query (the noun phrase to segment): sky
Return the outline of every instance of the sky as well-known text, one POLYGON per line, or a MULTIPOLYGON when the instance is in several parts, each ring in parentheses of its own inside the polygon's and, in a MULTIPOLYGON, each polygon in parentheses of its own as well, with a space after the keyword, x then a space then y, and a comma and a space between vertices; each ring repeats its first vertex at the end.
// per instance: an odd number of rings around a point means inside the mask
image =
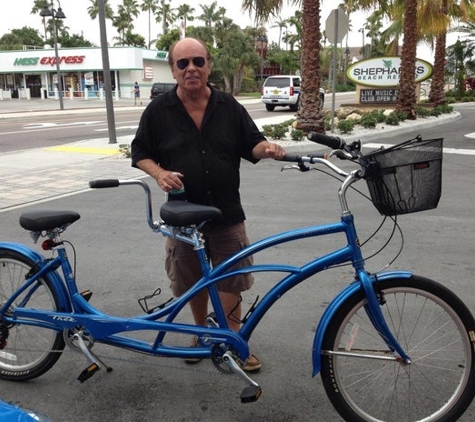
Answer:
MULTIPOLYGON (((86 10, 91 4, 89 0, 59 0, 65 16, 64 25, 69 28, 70 33, 81 34, 88 40, 100 46, 100 33, 98 20, 91 20, 86 10)), ((38 29, 40 34, 43 34, 43 27, 41 21, 41 16, 30 14, 33 4, 33 0, 15 0, 15 13, 5 15, 0 26, 0 36, 7 32, 27 26, 38 29)), ((242 1, 238 0, 199 0, 186 2, 195 8, 196 14, 201 14, 201 5, 211 5, 213 1, 217 1, 218 6, 226 8, 226 16, 230 18, 241 27, 253 26, 253 17, 247 12, 243 12, 241 8, 242 1)), ((348 36, 348 46, 353 47, 361 47, 362 41, 362 33, 357 31, 364 25, 366 14, 359 12, 351 15, 351 21, 350 25, 352 29, 348 36)), ((148 41, 148 22, 147 15, 144 11, 134 23, 134 31, 144 36, 148 41)), ((321 12, 321 29, 325 30, 325 22, 337 3, 333 1, 322 1, 321 12)), ((422 45, 418 51, 418 58, 433 62, 433 52, 428 48, 422 45)), ((276 23, 271 21, 267 26, 269 40, 278 43, 279 29, 270 27, 276 23)), ((294 14, 295 7, 285 5, 281 15, 281 19, 287 19, 294 14)), ((107 21, 107 35, 110 45, 114 43, 113 37, 117 36, 116 30, 107 21)), ((160 24, 152 22, 152 38, 161 31, 160 24)), ((110 0, 111 5, 115 11, 122 0, 110 0)), ((172 0, 172 8, 184 3, 186 0, 172 0)), ((457 40, 448 38, 448 46, 457 40)), ((58 1, 54 0, 54 4, 58 7, 58 1)), ((196 20, 191 24, 197 24, 196 20)), ((369 42, 368 37, 364 41, 369 42)))

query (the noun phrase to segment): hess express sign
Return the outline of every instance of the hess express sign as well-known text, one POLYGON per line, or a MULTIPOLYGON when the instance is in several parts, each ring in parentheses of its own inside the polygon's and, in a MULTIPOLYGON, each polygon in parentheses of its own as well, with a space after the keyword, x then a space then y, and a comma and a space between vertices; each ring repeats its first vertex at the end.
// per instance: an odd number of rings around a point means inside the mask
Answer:
MULTIPOLYGON (((347 69, 347 77, 356 84, 377 87, 394 87, 399 85, 399 81, 401 69, 401 58, 396 56, 382 57, 366 59, 353 64, 347 69)), ((417 84, 431 77, 433 69, 431 64, 426 61, 420 59, 416 59, 416 66, 415 79, 417 84)))
MULTIPOLYGON (((52 66, 56 65, 56 59, 53 55, 53 57, 41 57, 19 58, 14 59, 14 66, 35 66, 37 65, 52 66)), ((58 58, 60 64, 80 64, 84 62, 85 56, 62 56, 58 58)))

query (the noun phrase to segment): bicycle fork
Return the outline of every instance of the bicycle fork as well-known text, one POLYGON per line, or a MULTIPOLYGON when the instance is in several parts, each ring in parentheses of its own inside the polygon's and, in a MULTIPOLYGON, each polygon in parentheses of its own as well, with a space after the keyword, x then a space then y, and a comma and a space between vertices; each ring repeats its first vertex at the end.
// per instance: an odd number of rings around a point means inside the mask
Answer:
POLYGON ((365 308, 369 318, 380 335, 391 350, 399 355, 401 360, 405 364, 410 364, 411 360, 394 336, 387 324, 382 312, 380 301, 376 293, 375 288, 369 275, 364 271, 360 271, 358 275, 362 286, 365 292, 368 303, 365 308))

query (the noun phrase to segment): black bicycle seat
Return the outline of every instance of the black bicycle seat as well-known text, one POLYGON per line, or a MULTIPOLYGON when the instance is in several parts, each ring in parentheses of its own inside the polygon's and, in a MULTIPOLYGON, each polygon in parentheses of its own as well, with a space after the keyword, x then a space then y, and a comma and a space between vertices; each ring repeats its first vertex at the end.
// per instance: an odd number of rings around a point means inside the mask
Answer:
POLYGON ((71 211, 38 210, 22 213, 19 220, 19 222, 22 228, 34 232, 40 232, 57 228, 62 228, 65 226, 69 225, 78 220, 81 216, 77 212, 71 211))
POLYGON ((160 209, 160 216, 165 224, 173 226, 181 226, 179 227, 194 225, 198 225, 222 214, 221 210, 215 207, 196 204, 184 201, 177 200, 175 201, 170 201, 163 204, 160 209))

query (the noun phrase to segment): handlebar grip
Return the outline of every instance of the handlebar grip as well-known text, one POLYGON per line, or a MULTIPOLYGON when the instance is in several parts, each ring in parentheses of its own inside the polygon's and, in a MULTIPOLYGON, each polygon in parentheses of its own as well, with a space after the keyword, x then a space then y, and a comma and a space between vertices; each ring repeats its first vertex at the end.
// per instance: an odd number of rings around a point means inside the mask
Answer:
POLYGON ((318 152, 314 153, 305 153, 298 155, 299 154, 294 154, 286 153, 286 155, 281 159, 279 161, 293 162, 297 162, 297 163, 301 162, 303 156, 304 157, 309 157, 310 159, 317 158, 326 158, 327 156, 328 155, 323 152, 318 152))
POLYGON ((286 153, 284 157, 279 160, 279 161, 294 162, 299 162, 302 156, 303 155, 301 155, 286 153))
POLYGON ((324 145, 334 150, 339 149, 343 149, 346 144, 341 138, 334 136, 330 136, 318 133, 313 131, 308 133, 307 137, 310 141, 324 145))
POLYGON ((120 184, 118 179, 103 179, 99 180, 89 181, 89 187, 94 189, 118 187, 120 184))

